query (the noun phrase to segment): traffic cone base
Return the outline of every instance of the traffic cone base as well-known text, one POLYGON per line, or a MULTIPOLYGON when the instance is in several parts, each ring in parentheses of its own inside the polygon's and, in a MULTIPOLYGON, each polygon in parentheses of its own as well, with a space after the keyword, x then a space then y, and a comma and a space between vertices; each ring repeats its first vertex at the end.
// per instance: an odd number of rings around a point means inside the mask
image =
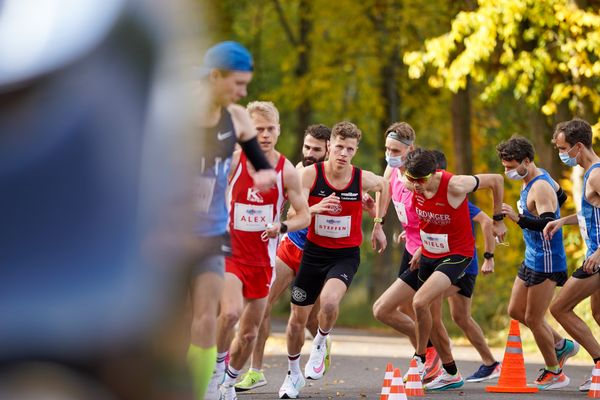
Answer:
POLYGON ((588 398, 596 398, 600 399, 600 361, 598 362, 597 362, 592 372, 592 380, 589 392, 588 393, 588 398))
POLYGON ((418 369, 417 364, 414 358, 410 362, 410 368, 409 366, 407 381, 405 385, 406 394, 409 396, 416 397, 423 396, 425 395, 420 375, 418 369))
POLYGON ((388 400, 407 400, 407 396, 400 371, 399 369, 394 369, 393 377, 391 386, 390 391, 390 395, 388 400))

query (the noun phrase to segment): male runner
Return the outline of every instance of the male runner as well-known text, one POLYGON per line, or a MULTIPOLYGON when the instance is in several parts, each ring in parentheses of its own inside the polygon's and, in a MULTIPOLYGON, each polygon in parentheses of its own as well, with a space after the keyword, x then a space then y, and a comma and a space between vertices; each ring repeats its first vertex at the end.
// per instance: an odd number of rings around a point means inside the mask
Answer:
MULTIPOLYGON (((272 307, 278 300, 284 291, 291 283, 299 268, 308 228, 293 232, 289 232, 283 236, 276 253, 275 278, 270 290, 268 301, 251 359, 251 367, 242 377, 235 387, 238 392, 250 390, 267 384, 262 368, 265 345, 270 334, 271 326, 270 316, 272 307)), ((302 151, 303 159, 295 166, 299 170, 310 165, 324 161, 326 157, 331 130, 323 125, 310 125, 305 132, 302 151)), ((317 318, 318 306, 314 306, 307 323, 307 327, 312 335, 316 336, 318 323, 317 318)), ((311 212, 317 212, 315 207, 327 206, 327 201, 316 204, 311 208, 311 212)))
MULTIPOLYGON (((385 179, 369 171, 364 171, 350 164, 356 152, 362 134, 356 125, 344 121, 335 125, 331 133, 329 160, 302 170, 302 188, 311 206, 330 196, 337 200, 327 208, 315 214, 310 224, 300 268, 293 283, 291 313, 287 329, 287 340, 289 371, 279 391, 280 398, 297 398, 300 390, 305 383, 300 367, 300 353, 304 340, 304 329, 310 312, 316 300, 320 295, 319 328, 314 339, 310 358, 305 369, 306 378, 319 380, 324 374, 326 353, 326 339, 336 322, 340 302, 351 283, 360 263, 360 245, 362 241, 362 191, 382 192, 382 200, 379 205, 378 214, 382 215, 388 192, 389 185, 385 179)), ((386 247, 386 240, 381 225, 382 219, 376 216, 372 239, 375 248, 379 244, 381 251, 386 247)))
POLYGON ((302 195, 299 176, 292 163, 274 149, 280 133, 278 111, 271 102, 252 102, 246 107, 255 127, 261 148, 278 175, 276 185, 267 191, 260 192, 253 187, 251 177, 253 173, 244 153, 240 151, 234 153, 231 166, 229 197, 230 201, 229 228, 232 244, 232 255, 226 258, 225 289, 220 300, 220 312, 217 325, 217 363, 211 383, 223 382, 220 387, 220 399, 236 399, 234 384, 241 369, 251 354, 266 305, 275 263, 275 254, 280 234, 306 227, 310 221, 307 201, 302 195), (286 197, 297 212, 285 222, 279 222, 286 197), (229 348, 231 352, 231 358, 226 369, 224 361, 229 348), (232 343, 235 327, 239 320, 239 328, 232 343))
MULTIPOLYGON (((405 162, 407 187, 414 192, 415 209, 419 219, 420 234, 422 242, 422 255, 419 265, 411 265, 411 269, 418 269, 419 289, 414 296, 413 305, 416 317, 417 349, 415 357, 419 371, 423 377, 426 348, 431 333, 432 323, 431 305, 452 285, 456 285, 470 263, 474 252, 474 237, 470 227, 467 194, 480 188, 490 188, 493 194, 494 206, 497 216, 494 222, 496 232, 502 240, 505 233, 505 227, 500 216, 503 191, 502 176, 495 174, 482 174, 473 176, 457 175, 436 168, 436 160, 433 152, 420 149, 416 149, 407 154, 405 162)), ((443 364, 443 388, 461 387, 464 383, 454 361, 443 364)), ((430 389, 438 389, 437 385, 433 385, 430 389)))
MULTIPOLYGON (((600 360, 600 345, 588 326, 575 314, 574 309, 582 300, 591 296, 592 313, 600 326, 600 322, 600 204, 600 157, 593 151, 592 142, 592 131, 590 126, 587 122, 580 119, 574 119, 557 125, 553 137, 553 141, 559 151, 559 156, 564 163, 571 167, 579 164, 585 171, 581 207, 581 211, 577 214, 570 215, 548 223, 544 231, 545 237, 550 241, 557 232, 560 239, 560 228, 565 224, 578 224, 587 247, 587 251, 583 265, 572 274, 550 307, 551 313, 566 331, 579 343, 583 346, 593 359, 594 364, 600 360)), ((591 383, 591 373, 590 379, 580 386, 580 390, 585 391, 589 390, 591 383)))
POLYGON ((555 288, 564 284, 567 279, 566 258, 562 238, 562 231, 551 240, 544 239, 542 231, 547 223, 560 217, 560 206, 556 190, 557 184, 546 171, 537 167, 534 162, 535 153, 532 144, 524 137, 514 136, 507 141, 500 143, 497 147, 498 155, 505 169, 506 176, 510 179, 523 181, 518 207, 518 215, 509 204, 503 204, 502 212, 522 228, 525 245, 525 258, 515 279, 508 308, 509 315, 531 329, 537 345, 545 360, 545 367, 535 382, 539 389, 546 390, 562 388, 569 384, 569 378, 561 371, 565 360, 577 352, 579 345, 569 340, 565 340, 549 326, 544 317, 554 295, 555 288), (560 351, 555 349, 555 343, 559 343, 562 347, 560 351))
POLYGON ((253 179, 256 188, 265 189, 275 183, 276 174, 259 147, 254 128, 244 107, 233 104, 246 95, 246 88, 252 77, 253 63, 250 53, 237 42, 222 42, 210 48, 205 54, 199 84, 199 130, 203 141, 201 163, 197 180, 197 203, 198 221, 195 231, 201 239, 191 282, 192 316, 190 346, 188 352, 188 361, 195 388, 196 399, 203 400, 215 364, 216 354, 216 325, 218 302, 223 288, 224 256, 228 251, 227 225, 228 216, 225 198, 225 192, 232 154, 237 139, 256 170, 253 179))

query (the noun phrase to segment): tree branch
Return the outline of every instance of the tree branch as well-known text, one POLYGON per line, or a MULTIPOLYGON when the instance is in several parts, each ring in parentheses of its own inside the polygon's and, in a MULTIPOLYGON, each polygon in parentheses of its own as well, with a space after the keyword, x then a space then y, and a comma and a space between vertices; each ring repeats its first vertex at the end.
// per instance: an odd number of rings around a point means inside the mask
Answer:
POLYGON ((279 1, 280 0, 272 0, 279 18, 282 26, 289 41, 293 46, 298 46, 298 40, 295 38, 290 26, 286 18, 283 10, 279 1))

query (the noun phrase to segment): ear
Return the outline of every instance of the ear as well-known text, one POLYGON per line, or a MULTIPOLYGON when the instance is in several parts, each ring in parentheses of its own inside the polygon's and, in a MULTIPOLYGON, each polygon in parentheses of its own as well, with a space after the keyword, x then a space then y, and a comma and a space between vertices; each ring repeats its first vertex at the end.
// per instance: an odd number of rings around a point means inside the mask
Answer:
POLYGON ((217 80, 217 79, 221 77, 221 72, 217 69, 212 68, 209 74, 209 78, 211 82, 213 82, 217 80))

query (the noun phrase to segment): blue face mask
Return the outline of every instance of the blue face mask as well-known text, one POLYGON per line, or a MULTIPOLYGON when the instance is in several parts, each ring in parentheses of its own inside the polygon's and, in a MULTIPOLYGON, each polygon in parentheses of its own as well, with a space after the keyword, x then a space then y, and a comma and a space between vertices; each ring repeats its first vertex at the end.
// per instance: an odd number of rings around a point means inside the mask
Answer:
POLYGON ((577 160, 576 158, 579 153, 579 152, 573 157, 569 156, 569 154, 570 150, 563 153, 559 153, 560 158, 563 163, 570 167, 575 167, 577 164, 577 160))
POLYGON ((387 163, 389 167, 394 168, 398 168, 402 167, 404 163, 401 157, 402 156, 399 156, 393 157, 386 154, 385 157, 387 163))

